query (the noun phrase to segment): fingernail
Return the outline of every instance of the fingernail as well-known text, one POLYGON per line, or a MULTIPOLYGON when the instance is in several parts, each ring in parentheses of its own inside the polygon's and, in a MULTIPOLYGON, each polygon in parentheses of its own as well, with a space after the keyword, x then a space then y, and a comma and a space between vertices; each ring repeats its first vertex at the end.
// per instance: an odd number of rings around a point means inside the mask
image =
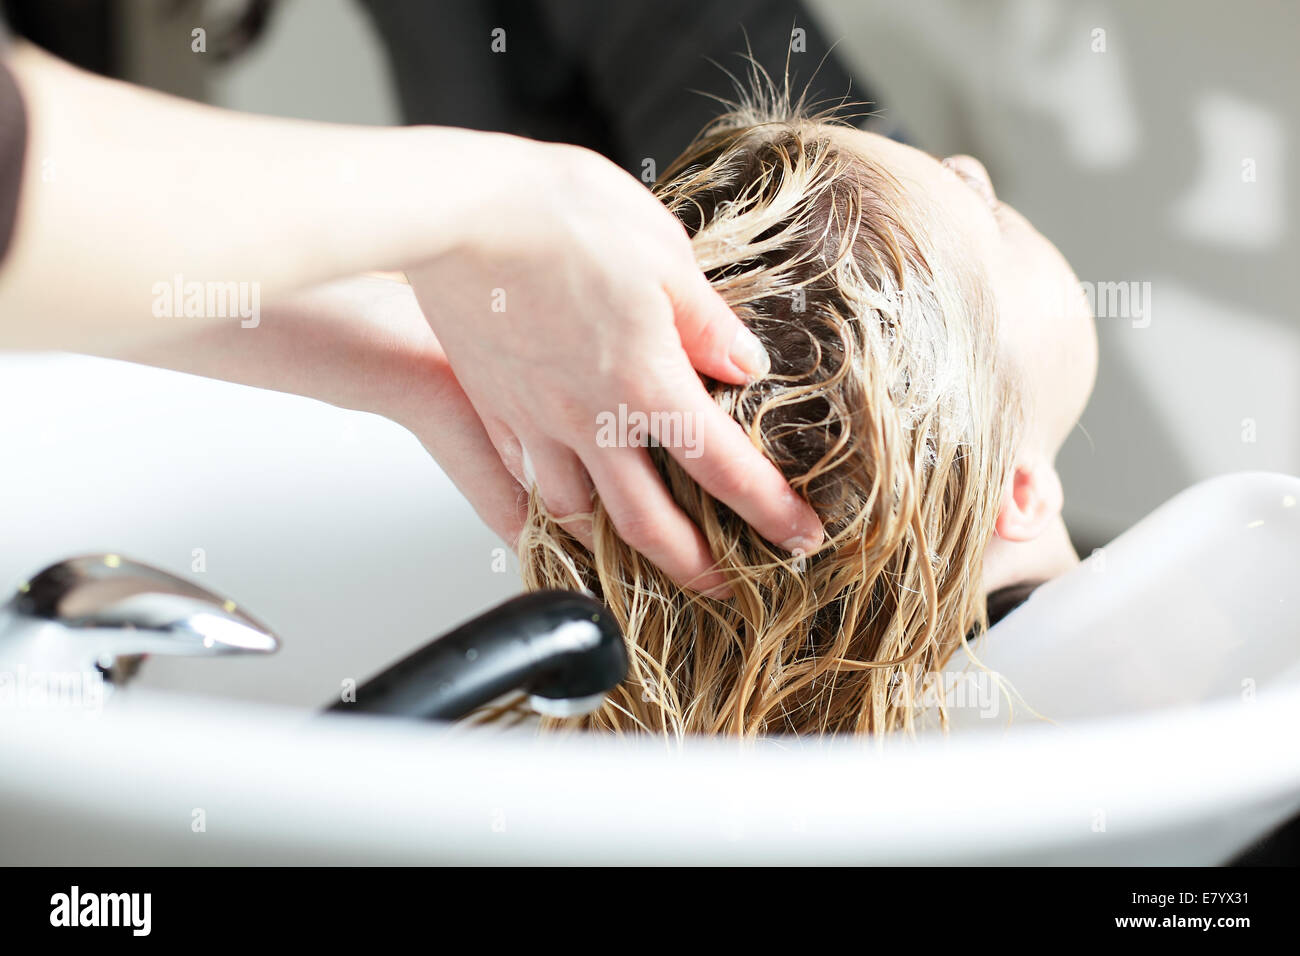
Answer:
POLYGON ((769 355, 761 342, 753 332, 743 325, 740 325, 731 346, 729 354, 730 360, 753 381, 763 378, 770 372, 771 365, 769 355))
POLYGON ((526 448, 520 442, 521 454, 521 467, 527 488, 530 489, 536 484, 536 478, 534 466, 531 458, 526 448))
POLYGON ((781 547, 788 552, 795 556, 810 555, 819 550, 822 543, 823 537, 812 538, 805 536, 798 536, 790 539, 782 543, 781 547))

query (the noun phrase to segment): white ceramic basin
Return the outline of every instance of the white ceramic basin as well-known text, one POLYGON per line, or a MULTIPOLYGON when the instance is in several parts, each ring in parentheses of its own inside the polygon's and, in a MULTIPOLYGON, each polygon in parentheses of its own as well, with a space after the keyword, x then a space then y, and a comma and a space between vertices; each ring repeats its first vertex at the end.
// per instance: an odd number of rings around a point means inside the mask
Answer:
POLYGON ((749 748, 703 740, 677 752, 655 742, 549 737, 313 714, 346 677, 361 677, 519 588, 493 539, 411 437, 388 423, 299 400, 110 362, 50 356, 0 359, 0 438, 8 453, 0 505, 0 581, 13 583, 53 560, 89 550, 127 553, 231 595, 277 630, 285 647, 275 658, 151 661, 140 683, 99 711, 53 713, 21 708, 0 713, 0 863, 448 862, 956 862, 1221 863, 1300 807, 1300 691, 1296 593, 1300 480, 1248 475, 1200 487, 1160 512, 1072 574, 1045 587, 990 635, 980 657, 1055 725, 974 706, 953 707, 954 732, 910 741, 765 742, 749 748))

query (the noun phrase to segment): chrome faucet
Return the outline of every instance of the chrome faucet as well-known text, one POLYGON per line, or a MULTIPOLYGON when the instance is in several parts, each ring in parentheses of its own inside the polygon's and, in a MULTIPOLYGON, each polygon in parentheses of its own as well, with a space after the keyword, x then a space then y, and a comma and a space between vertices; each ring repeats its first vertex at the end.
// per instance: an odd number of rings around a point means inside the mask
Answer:
POLYGON ((229 601, 179 577, 115 554, 81 556, 54 564, 18 586, 18 590, 0 609, 0 679, 67 678, 77 674, 103 681, 105 691, 119 688, 131 680, 148 654, 211 656, 274 652, 280 643, 265 626, 229 601))
MULTIPOLYGON (((0 609, 0 709, 11 699, 30 700, 39 693, 41 705, 95 706, 132 679, 148 655, 209 656, 274 653, 280 643, 266 627, 231 602, 181 578, 113 553, 78 557, 54 564, 25 582, 0 609)), ((522 595, 492 609, 413 652, 358 688, 354 696, 334 702, 330 710, 451 721, 510 691, 526 690, 536 711, 568 717, 601 706, 607 692, 624 680, 629 666, 624 639, 611 613, 592 599, 569 591, 543 591, 522 595)))

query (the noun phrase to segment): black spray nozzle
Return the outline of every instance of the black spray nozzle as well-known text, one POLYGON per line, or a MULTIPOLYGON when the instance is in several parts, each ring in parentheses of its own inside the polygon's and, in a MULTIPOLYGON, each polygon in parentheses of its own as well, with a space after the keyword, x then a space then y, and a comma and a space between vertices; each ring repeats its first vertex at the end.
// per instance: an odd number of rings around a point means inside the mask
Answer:
POLYGON ((510 691, 525 691, 531 695, 536 710, 561 716, 592 708, 627 675, 628 662, 623 638, 608 608, 576 592, 552 590, 525 594, 508 601, 471 620, 402 659, 357 688, 354 702, 343 699, 327 708, 333 712, 359 712, 428 719, 455 720, 510 691))

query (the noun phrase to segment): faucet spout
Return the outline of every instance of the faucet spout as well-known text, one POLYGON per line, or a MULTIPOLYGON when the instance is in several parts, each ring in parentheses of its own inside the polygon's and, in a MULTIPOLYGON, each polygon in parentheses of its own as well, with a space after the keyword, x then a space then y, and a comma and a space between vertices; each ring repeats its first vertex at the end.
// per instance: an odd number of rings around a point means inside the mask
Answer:
POLYGON ((11 599, 0 608, 0 667, 23 666, 58 672, 99 671, 112 684, 120 686, 130 680, 146 655, 214 656, 274 652, 280 643, 267 627, 227 599, 167 572, 113 553, 77 557, 54 564, 20 585, 11 599))

